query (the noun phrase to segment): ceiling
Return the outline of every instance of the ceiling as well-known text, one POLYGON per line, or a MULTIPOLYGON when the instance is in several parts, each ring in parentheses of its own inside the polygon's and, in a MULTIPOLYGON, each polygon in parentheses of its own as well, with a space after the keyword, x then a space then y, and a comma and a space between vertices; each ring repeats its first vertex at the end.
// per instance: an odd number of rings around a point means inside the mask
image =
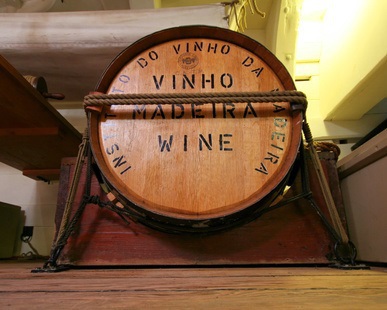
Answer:
MULTIPOLYGON (((167 28, 185 25, 202 24, 226 28, 224 7, 220 5, 193 7, 189 9, 169 8, 161 10, 148 9, 138 10, 128 10, 129 5, 127 0, 105 1, 110 4, 105 8, 117 9, 126 5, 126 9, 118 10, 100 10, 103 1, 82 1, 88 4, 83 4, 79 1, 64 0, 63 4, 58 0, 51 9, 50 13, 4 14, 0 17, 0 29, 9 29, 0 33, 0 53, 20 72, 25 75, 43 76, 47 81, 49 92, 56 92, 65 94, 65 101, 81 103, 84 96, 94 89, 105 69, 121 51, 136 41, 154 32, 167 28), (87 10, 68 14, 56 13, 51 11, 60 9, 68 11, 79 10, 87 10)), ((138 3, 143 1, 130 1, 138 3)))
MULTIPOLYGON (((189 6, 194 6, 218 3, 223 2, 219 0, 89 0, 85 1, 79 0, 4 0, 0 2, 0 12, 18 12, 22 13, 31 12, 59 12, 82 11, 118 10, 131 10, 161 8, 167 8, 189 6)), ((273 2, 272 0, 245 1, 247 5, 246 16, 246 21, 249 29, 261 29, 265 28, 267 22, 267 18, 263 18, 254 8, 255 7, 260 11, 268 15, 273 2)))
MULTIPOLYGON (((62 12, 82 11, 90 17, 92 12, 103 11, 115 12, 113 16, 119 12, 120 20, 126 22, 126 28, 137 33, 140 38, 163 27, 177 26, 176 20, 180 18, 178 11, 173 9, 190 6, 219 3, 220 0, 86 0, 0 0, 0 12, 31 12, 35 11, 62 12), (158 16, 140 15, 150 9, 154 15, 155 9, 163 9, 155 12, 171 10, 169 15, 165 15, 161 21, 158 16), (145 16, 146 24, 139 24, 137 16, 145 16)), ((124 47, 110 44, 105 49, 95 53, 92 57, 84 57, 78 67, 74 67, 74 54, 61 55, 61 50, 57 51, 61 57, 59 61, 47 58, 44 51, 33 55, 24 48, 5 56, 13 64, 15 63, 18 70, 34 67, 27 73, 38 75, 40 71, 45 76, 50 77, 41 69, 51 67, 60 72, 67 70, 73 70, 61 81, 49 79, 48 83, 51 91, 65 92, 68 101, 81 100, 82 96, 94 87, 103 70, 124 47), (75 75, 80 76, 84 80, 79 80, 78 85, 74 86, 75 75), (79 84, 84 86, 79 88, 79 84), (84 69, 86 65, 88 69, 84 69)), ((311 28, 307 37, 299 32, 297 54, 298 68, 305 67, 305 63, 311 63, 310 68, 316 68, 320 61, 322 46, 321 29, 309 27, 314 24, 320 27, 329 0, 307 0, 310 5, 308 15, 302 17, 307 23, 305 28, 311 28)), ((288 9, 288 5, 294 0, 280 1, 286 6, 279 8, 275 6, 276 0, 240 0, 239 3, 246 3, 245 16, 247 28, 245 33, 259 41, 254 35, 266 28, 268 22, 275 11, 288 9), (264 18, 254 10, 254 4, 267 16, 264 18)), ((53 18, 50 22, 56 25, 54 30, 61 31, 60 27, 74 27, 74 42, 85 29, 80 25, 68 24, 66 19, 62 24, 53 18)), ((319 76, 319 69, 313 69, 312 72, 300 72, 303 76, 317 80, 319 76)), ((191 19, 193 15, 188 13, 180 23, 197 23, 201 19, 191 19)), ((367 112, 362 109, 354 109, 352 104, 347 104, 350 111, 359 111, 360 116, 367 112)), ((359 89, 369 102, 373 93, 362 91, 364 87, 359 89)), ((98 22, 93 27, 101 33, 107 32, 98 22)), ((114 27, 114 31, 120 30, 118 24, 113 17, 110 21, 114 27)), ((8 25, 11 30, 19 28, 13 19, 8 25)), ((360 98, 357 94, 348 97, 346 101, 351 102, 360 98)), ((341 118, 348 118, 348 109, 342 109, 341 118)), ((223 22, 210 17, 209 23, 219 24, 223 22)), ((234 13, 224 10, 222 18, 229 14, 231 18, 234 13)), ((90 33, 91 37, 98 39, 98 34, 90 33)), ((17 37, 19 34, 11 34, 8 38, 17 37)), ((285 35, 283 41, 289 41, 289 36, 285 35)), ((370 84, 374 85, 374 79, 369 78, 370 84)), ((315 106, 316 115, 321 107, 315 106)), ((270 48, 270 44, 264 41, 262 43, 270 48)), ((0 17, 0 29, 4 22, 0 17)), ((0 44, 2 36, 7 34, 0 34, 0 44)), ((379 71, 386 72, 383 67, 379 71)), ((282 61, 281 55, 276 56, 282 61)), ((222 26, 227 27, 226 21, 222 26)), ((385 107, 385 100, 381 103, 385 107)), ((117 32, 110 35, 115 36, 117 32)), ((365 105, 360 103, 360 107, 365 105)))
MULTIPOLYGON (((203 24, 224 27, 228 27, 226 19, 226 11, 223 5, 218 5, 219 1, 203 0, 192 0, 186 1, 178 0, 89 0, 85 1, 75 0, 23 0, 16 1, 6 0, 5 4, 0 1, 0 12, 16 12, 16 14, 4 14, 0 19, 0 28, 9 30, 0 35, 0 53, 24 75, 43 76, 47 81, 49 91, 63 93, 66 98, 62 105, 69 102, 81 103, 84 96, 94 89, 101 75, 110 62, 125 48, 142 37, 162 29, 182 25, 203 24), (214 4, 214 13, 205 13, 204 9, 196 9, 206 4, 214 4)), ((253 8, 247 5, 246 17, 249 30, 262 29, 266 26, 267 19, 250 12, 253 8)), ((272 2, 271 0, 259 0, 259 8, 268 16, 272 2)))

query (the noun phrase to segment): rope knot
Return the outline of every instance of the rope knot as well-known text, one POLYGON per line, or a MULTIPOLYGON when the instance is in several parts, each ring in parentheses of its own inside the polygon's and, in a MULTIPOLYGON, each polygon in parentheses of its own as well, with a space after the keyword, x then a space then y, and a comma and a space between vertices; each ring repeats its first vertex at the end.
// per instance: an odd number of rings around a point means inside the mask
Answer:
POLYGON ((88 203, 99 205, 100 205, 100 200, 99 196, 94 195, 92 196, 87 197, 87 199, 86 199, 88 203))

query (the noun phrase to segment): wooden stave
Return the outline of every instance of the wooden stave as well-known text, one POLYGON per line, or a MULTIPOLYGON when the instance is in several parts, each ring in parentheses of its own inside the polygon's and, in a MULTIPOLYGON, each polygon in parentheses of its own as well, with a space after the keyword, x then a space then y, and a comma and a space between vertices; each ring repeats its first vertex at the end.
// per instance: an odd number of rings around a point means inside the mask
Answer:
MULTIPOLYGON (((115 182, 115 178, 104 166, 104 161, 101 155, 101 146, 98 138, 93 133, 98 132, 98 118, 95 113, 91 113, 88 122, 91 146, 94 158, 103 175, 104 183, 119 203, 130 208, 134 218, 146 226, 169 233, 210 233, 225 230, 248 222, 258 217, 261 212, 262 208, 269 206, 283 191, 286 185, 290 185, 292 177, 297 169, 297 156, 301 141, 301 130, 303 115, 303 111, 297 110, 293 112, 293 120, 294 132, 292 138, 296 137, 295 142, 291 145, 289 153, 294 155, 291 160, 292 163, 282 179, 280 179, 271 192, 261 199, 252 203, 243 209, 238 209, 230 214, 220 214, 215 217, 206 217, 195 219, 180 217, 175 217, 175 214, 158 213, 153 210, 148 210, 144 206, 135 203, 123 193, 119 189, 115 182)), ((121 52, 110 64, 106 69, 96 87, 96 92, 106 93, 113 78, 117 75, 124 65, 146 50, 163 43, 178 39, 200 38, 221 40, 238 45, 258 56, 274 71, 283 84, 285 90, 296 90, 295 86, 293 81, 283 64, 268 50, 264 46, 248 37, 226 29, 209 26, 183 26, 159 31, 139 40, 121 52), (221 36, 230 35, 225 39, 221 36)))

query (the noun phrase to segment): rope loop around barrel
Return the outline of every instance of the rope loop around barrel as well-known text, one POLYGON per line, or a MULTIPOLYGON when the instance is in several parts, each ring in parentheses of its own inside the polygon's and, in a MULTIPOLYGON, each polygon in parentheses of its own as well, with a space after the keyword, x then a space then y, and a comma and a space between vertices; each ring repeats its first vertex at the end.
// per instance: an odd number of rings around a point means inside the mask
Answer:
POLYGON ((85 109, 95 106, 131 105, 148 104, 179 104, 202 103, 227 103, 231 102, 235 103, 250 102, 266 103, 269 102, 288 102, 300 105, 303 110, 306 110, 307 106, 307 102, 306 95, 299 91, 286 91, 254 92, 225 92, 203 93, 172 93, 150 94, 106 94, 100 93, 87 95, 84 99, 84 105, 85 109))

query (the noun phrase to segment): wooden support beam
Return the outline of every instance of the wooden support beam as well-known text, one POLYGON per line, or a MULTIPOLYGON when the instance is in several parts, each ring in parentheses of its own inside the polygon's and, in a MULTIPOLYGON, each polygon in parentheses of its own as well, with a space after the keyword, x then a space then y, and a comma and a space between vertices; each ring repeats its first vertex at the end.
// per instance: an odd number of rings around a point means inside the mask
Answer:
POLYGON ((49 127, 47 128, 0 128, 0 136, 52 136, 59 135, 59 128, 57 127, 49 127))
POLYGON ((28 83, 26 79, 4 58, 0 55, 0 114, 1 118, 0 125, 0 161, 23 172, 34 179, 43 179, 47 181, 58 179, 61 160, 64 157, 76 156, 82 139, 81 135, 56 109, 52 107, 42 95, 28 83))
POLYGON ((35 180, 40 181, 49 182, 53 180, 58 180, 60 176, 60 169, 38 169, 36 170, 23 170, 23 175, 31 178, 35 180))

